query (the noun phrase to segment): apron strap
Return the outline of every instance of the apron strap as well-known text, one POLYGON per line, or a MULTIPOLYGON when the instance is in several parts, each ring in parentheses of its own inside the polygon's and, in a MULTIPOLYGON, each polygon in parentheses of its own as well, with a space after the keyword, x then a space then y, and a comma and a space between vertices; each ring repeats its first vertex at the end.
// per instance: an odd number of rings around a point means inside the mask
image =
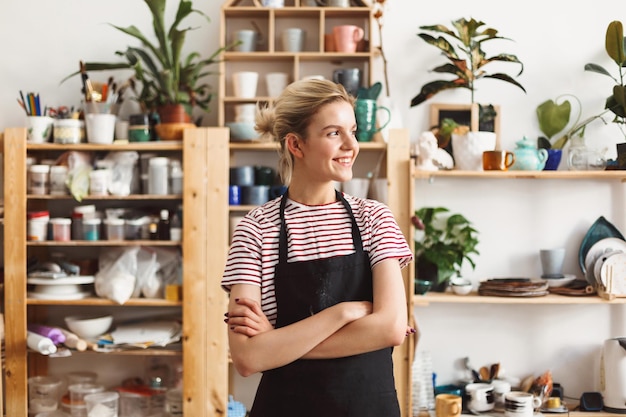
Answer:
MULTIPOLYGON (((279 263, 287 263, 288 242, 287 241, 287 227, 284 214, 289 190, 288 188, 281 198, 280 209, 279 217, 280 215, 281 225, 279 235, 279 263)), ((350 205, 344 197, 342 193, 336 190, 335 191, 335 195, 337 200, 342 202, 350 217, 352 226, 351 228, 353 243, 354 244, 356 253, 363 253, 363 245, 359 229, 354 216, 350 205)))

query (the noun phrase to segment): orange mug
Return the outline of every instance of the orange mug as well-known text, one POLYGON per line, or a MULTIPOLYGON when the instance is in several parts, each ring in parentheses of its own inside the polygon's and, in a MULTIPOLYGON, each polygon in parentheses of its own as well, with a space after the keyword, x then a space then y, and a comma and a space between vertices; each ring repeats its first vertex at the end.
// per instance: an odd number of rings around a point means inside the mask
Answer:
POLYGON ((353 25, 340 25, 333 28, 335 52, 352 53, 356 52, 358 43, 364 38, 364 30, 360 27, 353 25))
POLYGON ((501 150, 483 151, 483 170, 493 170, 506 171, 514 164, 515 160, 515 156, 512 152, 501 150))

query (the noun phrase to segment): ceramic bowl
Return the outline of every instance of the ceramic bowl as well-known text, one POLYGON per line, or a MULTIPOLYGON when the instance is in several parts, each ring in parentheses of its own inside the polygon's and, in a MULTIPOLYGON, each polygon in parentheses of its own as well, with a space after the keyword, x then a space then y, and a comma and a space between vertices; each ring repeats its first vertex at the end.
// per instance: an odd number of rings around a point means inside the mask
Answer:
POLYGON ((108 331, 111 326, 113 319, 112 315, 98 316, 77 316, 69 316, 65 317, 66 324, 70 330, 78 336, 85 339, 90 339, 98 337, 108 331))
POLYGON ((470 293, 472 289, 472 282, 466 279, 459 278, 450 280, 450 286, 453 292, 458 295, 466 295, 470 293))
POLYGON ((230 140, 235 142, 240 141, 250 141, 258 139, 259 135, 254 129, 255 123, 253 122, 227 122, 226 125, 230 130, 230 140))
POLYGON ((192 123, 159 123, 154 127, 158 136, 162 140, 168 140, 181 141, 183 137, 184 130, 190 128, 194 128, 197 126, 192 123))
POLYGON ((415 280, 415 291, 414 289, 415 294, 423 295, 424 294, 430 289, 432 285, 432 281, 422 280, 415 280))

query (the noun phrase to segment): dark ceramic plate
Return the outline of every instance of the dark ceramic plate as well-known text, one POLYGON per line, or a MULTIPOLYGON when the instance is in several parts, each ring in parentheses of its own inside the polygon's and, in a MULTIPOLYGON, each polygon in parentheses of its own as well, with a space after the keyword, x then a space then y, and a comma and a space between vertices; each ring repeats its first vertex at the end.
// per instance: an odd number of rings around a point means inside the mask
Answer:
POLYGON ((597 242, 605 238, 609 238, 611 237, 625 240, 621 232, 603 216, 600 216, 591 226, 584 237, 581 243, 579 253, 579 265, 583 273, 586 274, 585 259, 591 247, 597 242))

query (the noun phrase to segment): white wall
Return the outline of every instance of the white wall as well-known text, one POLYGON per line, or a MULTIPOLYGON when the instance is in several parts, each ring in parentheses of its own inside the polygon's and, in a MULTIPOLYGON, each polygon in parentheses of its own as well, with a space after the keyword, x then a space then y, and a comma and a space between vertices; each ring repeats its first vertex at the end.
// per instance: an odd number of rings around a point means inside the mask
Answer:
MULTIPOLYGON (((524 134, 534 139, 539 133, 534 113, 538 103, 565 93, 575 94, 583 102, 583 117, 600 112, 612 85, 610 79, 582 70, 587 61, 602 64, 613 73, 615 69, 603 50, 605 29, 610 20, 626 20, 626 13, 620 0, 605 0, 597 7, 575 8, 570 1, 561 0, 508 3, 492 0, 473 2, 450 0, 443 5, 407 0, 390 0, 385 16, 384 47, 389 60, 392 99, 413 139, 427 128, 428 102, 412 109, 408 104, 424 83, 436 77, 427 71, 443 62, 437 51, 416 37, 421 25, 445 23, 460 17, 476 17, 515 41, 494 41, 489 51, 515 53, 526 66, 519 80, 527 89, 527 94, 505 83, 483 79, 478 86, 477 101, 501 105, 502 147, 510 149, 524 134)), ((499 361, 511 376, 522 377, 552 369, 556 380, 565 384, 566 394, 577 397, 584 391, 598 390, 598 354, 603 339, 624 334, 624 309, 620 306, 438 306, 415 309, 423 335, 419 346, 432 352, 434 369, 443 384, 459 378, 458 359, 468 355, 475 367, 499 361)), ((417 205, 441 204, 463 213, 475 222, 482 236, 477 270, 467 274, 475 281, 495 276, 535 276, 540 272, 536 255, 541 247, 562 245, 567 248, 566 271, 579 274, 577 254, 581 238, 593 220, 602 214, 626 232, 624 188, 586 181, 548 181, 508 180, 498 181, 436 180, 434 184, 419 184, 417 205)), ((80 105, 80 79, 76 77, 60 86, 61 79, 78 68, 78 61, 111 61, 115 50, 126 48, 130 38, 105 24, 109 22, 124 26, 132 23, 149 32, 149 19, 142 1, 114 0, 99 2, 80 0, 22 0, 1 2, 0 11, 0 33, 3 38, 0 84, 0 129, 24 124, 24 114, 16 102, 19 90, 40 92, 44 105, 80 105)), ((196 0, 196 7, 210 15, 212 22, 205 26, 199 18, 193 18, 200 28, 190 35, 189 48, 208 54, 218 48, 220 0, 196 0)), ((603 126, 596 124, 587 129, 588 146, 609 148, 609 156, 614 156, 614 143, 624 141, 615 125, 603 126)), ((431 102, 469 102, 469 92, 455 91, 436 96, 431 102)), ((216 107, 204 122, 215 125, 216 107)), ((506 65, 505 71, 516 71, 517 65, 506 65)), ((217 90, 217 79, 211 84, 217 90)))

